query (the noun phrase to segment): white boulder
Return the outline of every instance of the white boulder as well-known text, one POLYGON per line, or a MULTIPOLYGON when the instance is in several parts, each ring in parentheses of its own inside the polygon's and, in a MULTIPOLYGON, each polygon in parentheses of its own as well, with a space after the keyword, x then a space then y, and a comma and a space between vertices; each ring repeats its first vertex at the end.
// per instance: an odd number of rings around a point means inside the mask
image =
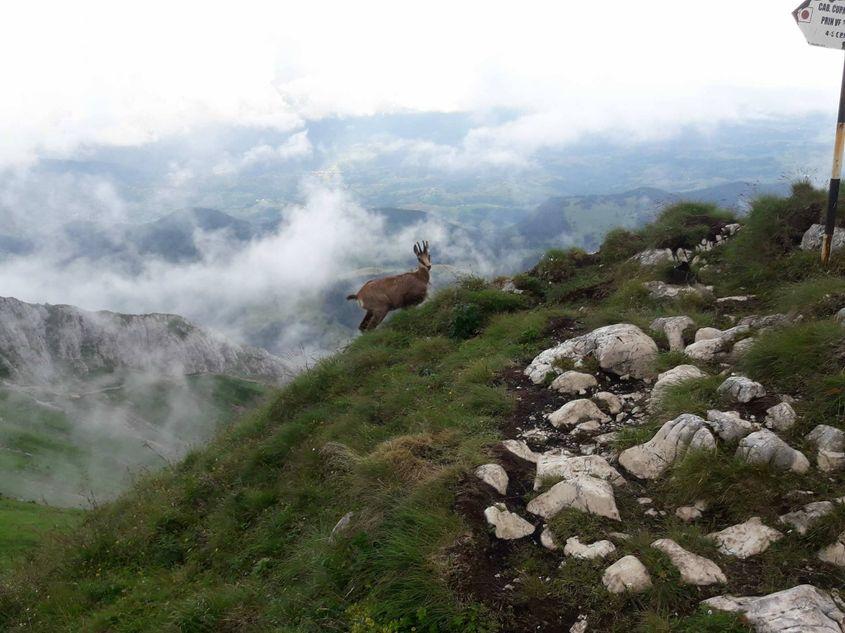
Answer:
POLYGON ((715 439, 709 428, 703 427, 696 432, 690 442, 688 450, 715 451, 717 447, 715 439))
POLYGON ((737 375, 728 377, 718 388, 718 393, 728 397, 733 401, 741 403, 747 403, 757 398, 763 397, 767 394, 765 388, 759 383, 753 381, 746 377, 737 375))
POLYGON ((804 536, 814 523, 834 510, 834 506, 832 502, 828 501, 810 502, 799 510, 782 515, 778 518, 780 522, 793 528, 799 534, 804 536))
POLYGON ((683 334, 686 330, 694 325, 694 321, 688 316, 677 316, 673 317, 661 317, 654 320, 650 325, 650 329, 656 332, 660 332, 666 335, 669 345, 671 351, 678 351, 683 350, 685 346, 683 334))
POLYGON ((637 327, 630 324, 617 324, 600 328, 588 334, 573 338, 543 352, 536 357, 524 372, 536 384, 542 383, 550 372, 561 372, 555 368, 555 363, 562 359, 580 360, 593 355, 603 370, 622 376, 627 375, 639 379, 649 378, 653 375, 652 364, 658 353, 658 349, 654 341, 637 327))
POLYGON ((497 464, 487 464, 478 467, 475 471, 476 477, 493 488, 502 495, 506 495, 509 479, 507 474, 503 467, 497 464))
POLYGON ((691 414, 683 414, 677 418, 664 424, 652 439, 646 443, 629 448, 622 452, 619 457, 619 462, 628 472, 642 479, 654 479, 662 475, 669 466, 678 458, 683 456, 696 433, 707 424, 702 418, 691 414))
POLYGON ((720 552, 726 555, 733 556, 741 559, 745 559, 763 552, 773 543, 784 537, 782 533, 763 524, 760 517, 752 517, 745 522, 729 527, 720 531, 711 533, 707 536, 715 541, 720 552))
POLYGON ((806 472, 810 466, 809 461, 803 453, 791 447, 774 433, 765 429, 747 435, 740 441, 736 452, 736 456, 752 464, 768 464, 774 468, 784 470, 789 470, 801 474, 806 472))
POLYGON ((622 558, 606 569, 602 578, 602 582, 609 592, 616 594, 626 593, 641 593, 652 587, 652 582, 647 569, 635 556, 629 555, 622 558))
POLYGON ((498 503, 487 508, 484 513, 486 519, 489 524, 495 528, 495 534, 497 538, 505 540, 516 540, 531 535, 535 530, 535 526, 530 523, 515 513, 508 511, 504 504, 498 503))
POLYGON ((652 542, 652 547, 666 554, 681 574, 681 580, 683 584, 702 586, 727 583, 727 578, 717 564, 706 558, 687 551, 671 539, 664 538, 652 542))
POLYGON ((768 409, 766 413, 765 424, 766 427, 775 431, 786 431, 793 427, 797 419, 796 413, 790 404, 786 402, 782 402, 768 409))
POLYGON ((660 374, 655 384, 652 389, 652 400, 659 400, 665 393, 668 388, 681 384, 688 381, 707 377, 707 374, 697 367, 693 365, 684 364, 676 367, 660 374))
POLYGON ((701 603, 712 609, 741 614, 757 633, 843 633, 845 629, 845 614, 830 594, 811 585, 800 585, 790 589, 759 597, 752 597, 719 596, 705 600, 701 603))
POLYGON ((564 394, 581 394, 585 393, 590 389, 598 386, 598 381, 593 375, 574 371, 566 371, 555 379, 550 385, 550 389, 557 391, 564 394))
POLYGON ((599 392, 594 395, 592 399, 601 408, 611 415, 616 415, 622 412, 623 406, 621 399, 611 392, 599 392))
POLYGON ((509 439, 502 442, 503 448, 513 455, 521 459, 534 463, 538 461, 540 455, 530 449, 525 441, 509 439))
POLYGON ((840 567, 845 567, 845 531, 839 535, 839 536, 836 542, 819 550, 818 557, 820 561, 840 567))
POLYGON ((735 442, 739 440, 753 432, 755 427, 749 422, 739 417, 738 413, 734 412, 723 412, 716 410, 709 410, 707 414, 707 423, 710 427, 723 441, 730 442, 735 442))
POLYGON ((610 465, 605 458, 595 455, 580 456, 574 457, 544 455, 538 460, 534 488, 538 491, 542 486, 543 480, 558 478, 566 480, 576 478, 582 475, 587 475, 601 479, 617 486, 625 485, 626 481, 618 471, 610 465))
POLYGON ((559 547, 554 536, 553 532, 545 525, 541 533, 540 540, 542 546, 547 549, 551 551, 555 551, 559 549, 559 547))
MULTIPOLYGON (((825 231, 825 226, 821 224, 814 224, 803 234, 801 245, 801 250, 820 250, 825 231)), ((835 227, 833 238, 831 245, 831 250, 837 250, 845 246, 845 228, 839 227, 835 227)))
POLYGON ((616 548, 614 544, 607 540, 603 540, 587 545, 581 543, 578 537, 572 537, 568 539, 564 548, 564 555, 578 559, 589 560, 593 560, 599 558, 605 558, 615 552, 616 548))
POLYGON ((555 485, 548 491, 531 500, 526 507, 530 513, 549 519, 565 508, 573 508, 589 513, 617 520, 621 520, 616 504, 612 486, 606 481, 587 475, 582 475, 572 479, 563 481, 555 485))
POLYGON ((723 334, 722 330, 716 328, 710 327, 704 327, 697 330, 694 338, 694 342, 700 342, 706 340, 710 340, 720 338, 723 334))
POLYGON ((598 406, 590 400, 586 399, 578 399, 569 402, 548 416, 549 422, 557 428, 566 427, 572 427, 582 422, 591 420, 595 420, 601 423, 609 422, 611 418, 600 410, 598 406))

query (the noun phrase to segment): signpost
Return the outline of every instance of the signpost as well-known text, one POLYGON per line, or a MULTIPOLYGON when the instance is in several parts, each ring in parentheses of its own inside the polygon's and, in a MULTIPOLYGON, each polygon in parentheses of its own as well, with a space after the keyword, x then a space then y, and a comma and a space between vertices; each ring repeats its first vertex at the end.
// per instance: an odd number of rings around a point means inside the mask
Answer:
MULTIPOLYGON (((810 45, 841 50, 845 50, 845 0, 806 0, 793 13, 796 22, 810 45)), ((845 146, 845 68, 843 74, 835 139, 833 165, 830 183, 824 236, 821 252, 822 263, 828 264, 837 215, 843 153, 845 146)))

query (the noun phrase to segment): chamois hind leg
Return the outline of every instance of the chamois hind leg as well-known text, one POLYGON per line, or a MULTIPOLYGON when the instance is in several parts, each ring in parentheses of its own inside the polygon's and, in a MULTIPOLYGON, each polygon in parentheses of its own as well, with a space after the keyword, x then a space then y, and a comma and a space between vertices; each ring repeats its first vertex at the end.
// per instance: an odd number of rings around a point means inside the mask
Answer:
POLYGON ((375 312, 374 311, 373 316, 367 325, 367 329, 370 330, 374 329, 381 323, 388 313, 388 310, 381 311, 375 312))
POLYGON ((359 325, 358 329, 363 332, 367 330, 370 322, 373 317, 373 312, 368 310, 363 318, 363 319, 359 325))

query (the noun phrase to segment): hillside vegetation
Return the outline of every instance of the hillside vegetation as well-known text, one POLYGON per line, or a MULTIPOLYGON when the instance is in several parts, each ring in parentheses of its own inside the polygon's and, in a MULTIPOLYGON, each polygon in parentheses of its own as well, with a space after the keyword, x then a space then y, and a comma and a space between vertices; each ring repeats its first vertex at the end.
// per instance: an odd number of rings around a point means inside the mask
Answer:
MULTIPOLYGON (((522 373, 537 354, 561 341, 606 325, 628 322, 651 334, 660 347, 652 366, 659 373, 683 364, 697 365, 707 376, 670 387, 661 401, 637 407, 606 449, 616 454, 651 438, 662 424, 681 414, 729 408, 719 390, 722 370, 737 371, 794 400, 799 421, 780 436, 816 462, 805 435, 819 423, 845 429, 845 330, 832 317, 845 303, 845 257, 836 252, 828 270, 819 266, 817 253, 799 251, 802 233, 818 218, 824 195, 800 183, 790 197, 758 199, 735 237, 701 255, 691 271, 719 297, 754 294, 748 301, 717 302, 708 292, 657 299, 643 283, 672 280, 672 263, 643 267, 628 258, 648 248, 692 248, 734 218, 707 204, 676 204, 641 231, 612 230, 596 255, 574 250, 549 252, 532 271, 514 278, 519 295, 472 277, 443 290, 420 307, 402 312, 294 380, 272 400, 177 465, 142 480, 125 496, 90 513, 73 537, 47 541, 0 586, 0 629, 18 631, 75 632, 428 631, 566 631, 584 615, 590 631, 749 631, 739 616, 699 606, 702 599, 725 594, 760 595, 808 583, 825 590, 843 585, 842 569, 818 560, 815 554, 845 530, 845 507, 840 504, 802 535, 777 523, 779 514, 844 494, 842 472, 787 472, 734 457, 735 446, 721 442, 712 450, 691 450, 655 479, 628 478, 615 492, 621 522, 570 508, 547 521, 555 541, 613 539, 617 550, 608 560, 580 560, 540 546, 541 521, 526 512, 524 503, 556 482, 543 480, 534 492, 534 465, 507 452, 500 443, 530 428, 554 430, 542 416, 568 401, 545 384, 533 384, 522 373), (740 358, 697 361, 669 348, 666 336, 648 329, 657 316, 687 315, 701 327, 730 328, 746 315, 785 314, 776 327, 762 328, 740 358), (758 556, 742 560, 722 554, 705 535, 756 515, 785 536, 758 556), (649 544, 666 537, 718 564, 728 581, 708 586, 685 585, 665 554, 649 544), (641 594, 610 594, 601 583, 604 571, 616 557, 636 555, 650 571, 652 587, 641 594), (539 527, 529 538, 496 539, 484 518, 484 510, 499 500, 539 527), (503 497, 473 475, 479 464, 503 464, 511 480, 503 497), (674 509, 701 501, 706 511, 693 523, 679 520, 674 509)), ((602 387, 620 393, 649 393, 652 382, 612 376, 588 358, 579 369, 597 376, 602 387)), ((557 434, 552 447, 583 450, 571 434, 557 434)), ((753 403, 739 408, 739 414, 763 422, 753 403)))

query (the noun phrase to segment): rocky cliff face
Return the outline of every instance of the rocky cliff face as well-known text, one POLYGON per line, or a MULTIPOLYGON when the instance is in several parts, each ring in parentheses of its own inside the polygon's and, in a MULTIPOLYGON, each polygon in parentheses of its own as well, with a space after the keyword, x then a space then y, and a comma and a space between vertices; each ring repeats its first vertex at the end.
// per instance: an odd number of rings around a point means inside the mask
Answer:
POLYGON ((0 378, 23 384, 49 384, 66 378, 84 378, 104 372, 127 370, 154 372, 161 375, 215 373, 262 379, 277 383, 291 372, 280 359, 260 349, 238 346, 204 330, 180 316, 167 314, 128 315, 109 312, 92 312, 66 305, 46 305, 26 303, 13 298, 0 298, 0 378))

